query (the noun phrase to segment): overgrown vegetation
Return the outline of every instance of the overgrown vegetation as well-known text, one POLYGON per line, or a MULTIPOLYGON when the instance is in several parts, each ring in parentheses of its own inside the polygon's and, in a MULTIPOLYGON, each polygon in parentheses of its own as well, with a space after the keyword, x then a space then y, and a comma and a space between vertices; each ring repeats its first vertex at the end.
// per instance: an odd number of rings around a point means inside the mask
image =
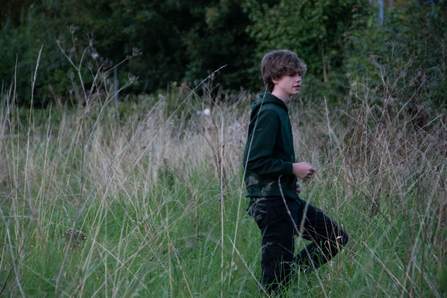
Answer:
POLYGON ((447 94, 446 65, 447 17, 446 2, 440 1, 438 5, 428 6, 414 4, 404 8, 390 8, 382 25, 370 17, 355 16, 353 24, 354 29, 349 32, 349 52, 356 53, 347 55, 348 77, 352 85, 361 84, 367 84, 376 90, 376 101, 393 101, 402 106, 405 102, 415 116, 422 108, 426 114, 433 110, 445 111, 447 94))
MULTIPOLYGON (((296 20, 311 13, 303 0, 295 18, 292 0, 266 3, 224 1, 196 9, 193 3, 182 2, 181 7, 160 3, 145 4, 138 1, 92 2, 83 6, 76 2, 22 2, 27 9, 2 27, 0 67, 3 84, 0 106, 0 294, 9 296, 146 297, 256 297, 260 267, 260 233, 253 220, 244 213, 247 205, 241 162, 249 116, 249 105, 257 97, 249 91, 229 92, 226 83, 242 81, 260 85, 257 65, 260 55, 278 44, 309 56, 310 73, 303 77, 305 90, 289 104, 297 161, 308 161, 316 167, 317 175, 305 185, 302 198, 320 207, 348 231, 351 241, 334 260, 315 272, 297 275, 289 290, 288 297, 447 297, 447 190, 446 181, 447 133, 445 107, 445 1, 429 6, 401 1, 386 12, 383 24, 379 23, 373 9, 366 4, 344 1, 335 14, 317 8, 307 25, 320 28, 321 32, 298 38, 297 43, 280 34, 288 19, 297 31, 283 33, 295 35, 310 28, 296 20), (240 7, 246 9, 236 28, 249 28, 238 35, 247 47, 224 48, 233 42, 235 28, 227 25, 240 7), (89 25, 69 28, 68 36, 54 40, 53 32, 84 18, 74 13, 80 11, 91 16, 89 25), (41 48, 38 31, 49 12, 56 12, 46 38, 54 45, 41 48), (115 103, 114 67, 121 58, 119 85, 127 100, 115 103), (196 23, 171 31, 173 12, 180 19, 191 12, 196 23), (113 14, 125 33, 113 36, 107 14, 93 18, 99 9, 113 14), (80 39, 90 26, 104 28, 104 35, 80 39), (143 41, 138 33, 145 23, 154 37, 143 41), (210 46, 224 49, 222 53, 205 52, 210 46), (158 79, 151 88, 143 82, 154 77, 158 79), (283 24, 273 17, 285 11, 283 24), (154 22, 164 28, 157 31, 148 25, 154 22), (135 75, 124 75, 123 69, 141 76, 137 82, 135 75), (220 68, 229 56, 234 55, 226 68, 220 68), (124 8, 128 9, 125 19, 119 19, 124 8), (184 44, 174 47, 180 35, 184 44), (95 57, 104 51, 111 56, 95 57), (207 59, 219 56, 211 65, 207 59), (14 54, 24 47, 23 56, 14 54), (162 86, 164 90, 147 95, 162 86), (322 52, 322 64, 316 64, 322 52)), ((316 1, 313 6, 330 5, 334 1, 316 1)), ((298 238, 297 251, 305 244, 298 238)))
MULTIPOLYGON (((62 106, 45 110, 25 109, 17 106, 14 88, 2 95, 1 122, 1 203, 1 293, 9 296, 170 297, 256 297, 260 265, 260 233, 253 220, 244 213, 248 201, 243 196, 241 158, 246 136, 250 103, 255 96, 243 92, 233 98, 233 104, 216 104, 210 96, 198 97, 194 90, 186 93, 176 86, 169 96, 154 99, 144 98, 138 103, 113 103, 113 92, 101 94, 74 109, 62 106)), ((446 116, 441 115, 422 128, 415 125, 413 116, 394 101, 376 102, 377 90, 364 85, 352 89, 351 95, 336 109, 299 98, 294 99, 290 107, 297 159, 311 162, 318 169, 315 178, 305 185, 303 198, 318 206, 339 222, 350 234, 350 243, 334 260, 317 271, 302 275, 298 273, 288 293, 289 297, 351 297, 368 296, 391 297, 446 297, 447 255, 446 155, 447 149, 446 116)), ((212 88, 204 82, 205 91, 212 88)), ((305 244, 298 240, 298 249, 305 244)))

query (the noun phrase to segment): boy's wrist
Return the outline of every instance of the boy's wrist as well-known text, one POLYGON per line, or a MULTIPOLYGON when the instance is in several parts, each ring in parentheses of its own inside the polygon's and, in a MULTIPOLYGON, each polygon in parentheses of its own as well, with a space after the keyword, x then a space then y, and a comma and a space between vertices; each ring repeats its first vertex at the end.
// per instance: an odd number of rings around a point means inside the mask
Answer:
POLYGON ((293 174, 293 163, 291 162, 285 162, 285 174, 293 174))

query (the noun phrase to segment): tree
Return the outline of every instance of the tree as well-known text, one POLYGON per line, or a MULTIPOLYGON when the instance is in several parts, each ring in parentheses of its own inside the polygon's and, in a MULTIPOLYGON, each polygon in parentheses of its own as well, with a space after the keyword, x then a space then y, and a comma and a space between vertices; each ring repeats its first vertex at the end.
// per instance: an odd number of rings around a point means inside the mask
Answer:
MULTIPOLYGON (((18 22, 3 23, 0 35, 0 48, 4 54, 0 59, 0 79, 11 82, 14 72, 14 63, 18 54, 18 78, 19 101, 26 104, 30 97, 30 75, 34 69, 38 51, 44 45, 36 88, 35 100, 41 104, 48 103, 52 93, 68 98, 71 84, 69 76, 70 66, 57 47, 55 38, 62 37, 64 47, 74 53, 75 57, 80 56, 88 41, 85 36, 94 37, 95 54, 104 59, 110 59, 114 64, 122 60, 136 47, 142 51, 143 55, 125 65, 120 66, 120 79, 126 79, 128 71, 140 78, 126 93, 154 92, 158 89, 165 89, 169 82, 178 81, 192 82, 206 77, 208 73, 226 64, 227 66, 216 79, 226 88, 237 90, 241 87, 249 88, 254 81, 250 75, 252 58, 256 44, 244 30, 250 21, 236 0, 220 1, 185 1, 101 0, 86 1, 49 0, 36 2, 23 8, 18 22), (72 43, 75 38, 76 48, 72 43)), ((9 18, 17 19, 17 11, 5 10, 9 18)), ((93 59, 90 55, 87 61, 93 59)), ((85 68, 88 83, 87 68, 85 68)))
MULTIPOLYGON (((330 0, 282 0, 271 8, 267 3, 262 4, 254 0, 246 0, 245 7, 249 12, 249 16, 254 24, 248 27, 248 30, 257 43, 257 57, 259 61, 265 53, 272 50, 285 48, 296 52, 306 63, 308 67, 308 73, 311 78, 314 91, 321 90, 334 90, 334 86, 328 88, 327 84, 333 81, 329 78, 341 75, 340 69, 343 65, 344 55, 344 35, 350 26, 352 21, 353 9, 361 9, 366 3, 356 0, 344 0, 340 1, 330 0)), ((347 84, 345 81, 344 86, 335 86, 342 94, 347 84)), ((339 82, 341 78, 337 78, 335 82, 339 82)))
POLYGON ((357 15, 349 31, 346 52, 346 72, 351 81, 351 85, 365 84, 376 91, 377 101, 381 103, 385 100, 391 99, 395 104, 401 104, 409 108, 415 113, 420 109, 419 105, 425 105, 427 109, 440 109, 445 108, 447 101, 446 45, 447 27, 447 1, 443 0, 436 4, 428 5, 413 1, 403 6, 385 10, 383 24, 379 23, 375 15, 378 9, 367 15, 357 15))

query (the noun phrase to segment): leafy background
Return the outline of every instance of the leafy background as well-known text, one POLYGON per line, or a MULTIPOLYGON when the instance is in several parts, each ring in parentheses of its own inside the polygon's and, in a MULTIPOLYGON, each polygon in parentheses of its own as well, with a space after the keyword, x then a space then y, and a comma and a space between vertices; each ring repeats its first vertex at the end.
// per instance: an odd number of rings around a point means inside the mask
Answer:
MULTIPOLYGON (((214 80, 215 88, 231 93, 242 89, 257 92, 263 90, 259 70, 260 60, 266 52, 276 49, 285 48, 295 51, 309 65, 303 95, 316 100, 326 98, 329 103, 338 103, 358 84, 380 87, 383 82, 380 76, 381 70, 387 70, 386 80, 392 81, 394 88, 385 92, 387 97, 398 99, 413 97, 412 106, 424 104, 428 108, 444 107, 446 100, 446 67, 445 63, 447 26, 446 1, 413 1, 409 0, 385 1, 384 18, 382 23, 378 17, 378 3, 365 0, 302 0, 266 0, 160 1, 96 0, 87 2, 56 0, 35 1, 23 0, 16 1, 6 0, 0 9, 1 19, 0 30, 0 76, 4 89, 8 89, 14 78, 15 65, 17 60, 18 103, 30 105, 30 80, 39 50, 43 46, 39 79, 36 83, 34 104, 38 107, 46 107, 56 95, 69 104, 70 82, 69 73, 73 70, 57 46, 55 39, 62 38, 65 51, 74 48, 77 60, 88 43, 88 38, 94 39, 94 48, 99 56, 96 61, 108 59, 113 66, 131 53, 135 46, 144 54, 119 67, 119 80, 125 80, 129 72, 138 77, 138 81, 124 91, 122 96, 166 92, 172 81, 192 87, 212 72, 226 64, 214 80)), ((91 54, 85 62, 94 61, 91 54)))

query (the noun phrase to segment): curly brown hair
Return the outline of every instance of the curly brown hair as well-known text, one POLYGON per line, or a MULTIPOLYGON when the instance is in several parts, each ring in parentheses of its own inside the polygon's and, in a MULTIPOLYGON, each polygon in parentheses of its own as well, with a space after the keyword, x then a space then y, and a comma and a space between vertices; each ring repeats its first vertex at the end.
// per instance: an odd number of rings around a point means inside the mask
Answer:
POLYGON ((263 58, 261 64, 261 71, 264 83, 268 91, 271 92, 273 91, 275 85, 272 80, 277 80, 287 75, 297 75, 303 76, 306 72, 307 68, 305 63, 294 52, 287 50, 278 50, 267 53, 263 58))

